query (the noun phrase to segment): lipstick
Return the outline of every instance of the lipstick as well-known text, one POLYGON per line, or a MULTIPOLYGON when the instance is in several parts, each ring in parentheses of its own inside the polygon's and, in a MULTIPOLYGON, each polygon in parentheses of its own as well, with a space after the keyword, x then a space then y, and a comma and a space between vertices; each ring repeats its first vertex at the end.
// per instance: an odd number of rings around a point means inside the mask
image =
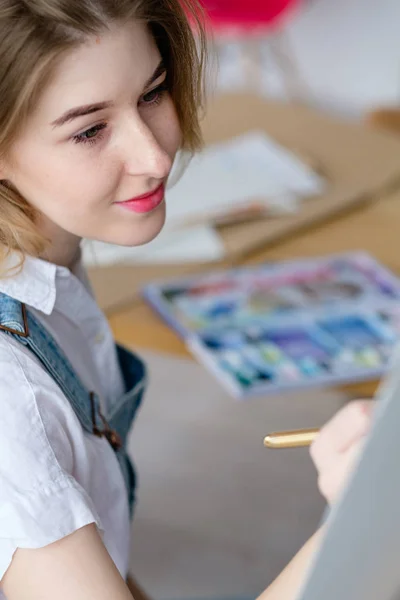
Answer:
POLYGON ((165 186, 163 182, 159 187, 152 191, 146 194, 141 195, 119 203, 118 204, 122 207, 128 210, 141 214, 149 213, 156 209, 163 202, 165 193, 165 186))

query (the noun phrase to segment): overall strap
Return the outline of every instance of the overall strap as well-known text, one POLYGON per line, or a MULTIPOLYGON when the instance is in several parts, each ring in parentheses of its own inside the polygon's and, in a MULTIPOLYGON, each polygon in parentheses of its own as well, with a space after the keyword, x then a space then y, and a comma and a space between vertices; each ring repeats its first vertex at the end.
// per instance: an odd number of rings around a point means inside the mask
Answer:
POLYGON ((70 402, 83 428, 88 432, 100 436, 105 435, 115 450, 120 446, 118 435, 109 428, 107 423, 101 413, 99 399, 95 392, 88 392, 77 376, 70 362, 61 348, 48 331, 32 313, 27 311, 24 304, 0 292, 0 328, 29 348, 40 361, 51 376, 56 382, 70 402))

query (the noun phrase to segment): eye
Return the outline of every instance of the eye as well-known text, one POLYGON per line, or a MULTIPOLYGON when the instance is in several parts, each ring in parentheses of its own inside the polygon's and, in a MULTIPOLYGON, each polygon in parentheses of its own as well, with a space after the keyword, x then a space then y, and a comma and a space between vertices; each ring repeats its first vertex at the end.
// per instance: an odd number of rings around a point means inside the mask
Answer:
POLYGON ((83 143, 94 144, 102 138, 102 131, 107 127, 107 123, 100 123, 76 135, 72 138, 75 143, 83 143))
POLYGON ((164 80, 160 85, 156 87, 152 90, 143 95, 139 103, 146 106, 152 105, 156 105, 160 103, 164 95, 169 89, 167 80, 164 80))

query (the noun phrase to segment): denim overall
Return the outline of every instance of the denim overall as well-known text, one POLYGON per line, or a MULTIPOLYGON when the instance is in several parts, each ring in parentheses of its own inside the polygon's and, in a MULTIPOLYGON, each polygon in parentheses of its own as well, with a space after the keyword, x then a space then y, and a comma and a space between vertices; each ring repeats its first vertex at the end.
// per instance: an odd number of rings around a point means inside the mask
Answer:
POLYGON ((64 352, 45 328, 26 308, 24 304, 0 292, 0 328, 31 350, 58 385, 70 403, 84 430, 99 437, 105 437, 108 441, 116 454, 124 479, 127 491, 130 513, 132 515, 135 497, 135 487, 136 479, 134 470, 126 451, 127 436, 137 410, 141 402, 146 382, 146 374, 144 365, 139 359, 122 347, 117 345, 118 357, 125 385, 125 392, 120 398, 116 398, 107 414, 102 414, 98 397, 94 392, 86 390, 77 376, 64 352))

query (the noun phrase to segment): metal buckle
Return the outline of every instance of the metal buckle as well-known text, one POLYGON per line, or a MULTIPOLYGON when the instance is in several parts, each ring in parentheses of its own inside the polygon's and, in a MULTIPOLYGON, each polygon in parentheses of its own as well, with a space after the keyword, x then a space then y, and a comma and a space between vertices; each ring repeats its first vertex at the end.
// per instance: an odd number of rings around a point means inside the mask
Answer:
POLYGON ((122 446, 122 441, 119 435, 115 430, 111 429, 107 421, 99 409, 98 413, 104 425, 103 431, 99 429, 96 424, 96 418, 95 393, 90 391, 91 410, 92 414, 93 434, 101 438, 104 436, 107 439, 111 446, 115 451, 120 449, 122 446))
POLYGON ((22 309, 22 313, 24 328, 24 332, 21 332, 12 328, 7 327, 2 325, 0 325, 0 330, 3 330, 17 335, 21 337, 26 338, 29 336, 29 330, 27 320, 27 313, 25 304, 21 304, 22 309))

